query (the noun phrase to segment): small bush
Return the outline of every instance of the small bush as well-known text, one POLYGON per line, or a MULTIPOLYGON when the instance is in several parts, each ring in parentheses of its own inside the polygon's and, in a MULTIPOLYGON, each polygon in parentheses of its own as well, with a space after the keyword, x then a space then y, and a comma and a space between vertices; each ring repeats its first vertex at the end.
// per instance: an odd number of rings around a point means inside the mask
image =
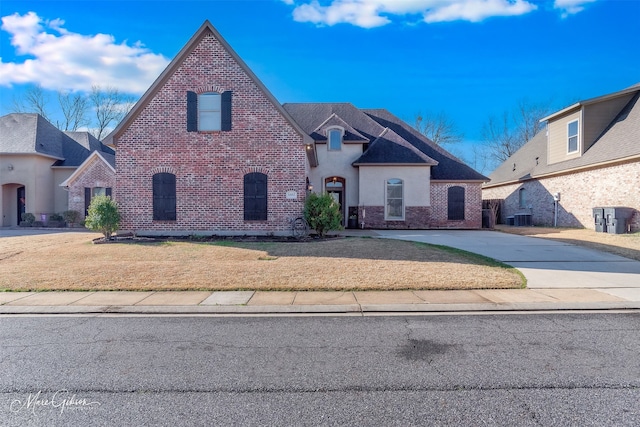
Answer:
POLYGON ((78 220, 80 216, 79 212, 75 210, 66 210, 68 211, 64 211, 62 215, 64 219, 67 223, 72 224, 78 223, 78 220))
POLYGON ((60 222, 64 221, 64 219, 62 215, 57 213, 54 213, 49 216, 49 221, 60 222))
POLYGON ((108 196, 100 195, 94 197, 91 201, 85 221, 86 227, 92 230, 101 232, 104 236, 105 240, 109 240, 114 232, 118 230, 121 218, 118 209, 117 203, 108 196))
POLYGON ((342 215, 340 211, 340 207, 335 201, 332 196, 326 193, 319 195, 316 193, 311 193, 305 201, 304 214, 305 219, 311 228, 315 230, 320 237, 324 237, 329 230, 340 230, 343 228, 341 224, 342 215))
POLYGON ((30 225, 34 223, 35 219, 35 218, 34 214, 30 213, 23 213, 21 216, 22 221, 30 225))

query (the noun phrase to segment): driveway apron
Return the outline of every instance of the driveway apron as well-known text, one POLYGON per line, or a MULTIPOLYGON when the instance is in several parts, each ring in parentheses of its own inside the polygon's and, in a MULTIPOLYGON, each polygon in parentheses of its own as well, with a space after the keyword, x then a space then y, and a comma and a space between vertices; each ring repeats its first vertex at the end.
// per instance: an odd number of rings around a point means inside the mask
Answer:
POLYGON ((611 254, 556 241, 486 230, 376 230, 376 234, 380 237, 421 242, 452 247, 493 258, 518 269, 526 276, 529 288, 640 288, 640 262, 611 254))

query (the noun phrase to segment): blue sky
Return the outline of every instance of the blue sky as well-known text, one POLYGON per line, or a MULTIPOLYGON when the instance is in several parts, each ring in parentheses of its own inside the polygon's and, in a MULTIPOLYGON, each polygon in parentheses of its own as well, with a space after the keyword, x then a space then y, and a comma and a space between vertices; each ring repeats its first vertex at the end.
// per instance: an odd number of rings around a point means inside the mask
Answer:
POLYGON ((385 108, 411 123, 418 112, 445 112, 464 134, 467 147, 481 139, 481 127, 491 117, 513 108, 519 100, 550 102, 557 110, 578 100, 616 91, 640 82, 640 0, 378 0, 94 1, 1 1, 2 28, 0 32, 0 114, 7 114, 27 84, 39 84, 50 90, 89 90, 92 84, 115 87, 139 96, 207 18, 281 102, 350 102, 361 108, 385 108))

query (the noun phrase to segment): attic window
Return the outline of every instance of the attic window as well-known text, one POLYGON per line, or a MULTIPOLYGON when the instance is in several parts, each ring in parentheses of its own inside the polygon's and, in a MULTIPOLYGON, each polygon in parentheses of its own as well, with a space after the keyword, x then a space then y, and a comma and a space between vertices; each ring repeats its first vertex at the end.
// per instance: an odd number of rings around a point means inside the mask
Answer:
POLYGON ((345 131, 341 128, 335 127, 337 128, 331 128, 327 130, 328 150, 333 151, 337 151, 341 150, 342 146, 342 139, 345 131))
POLYGON ((187 132, 194 132, 231 131, 231 122, 232 91, 226 91, 221 93, 213 92, 207 92, 200 94, 189 91, 187 94, 187 132))

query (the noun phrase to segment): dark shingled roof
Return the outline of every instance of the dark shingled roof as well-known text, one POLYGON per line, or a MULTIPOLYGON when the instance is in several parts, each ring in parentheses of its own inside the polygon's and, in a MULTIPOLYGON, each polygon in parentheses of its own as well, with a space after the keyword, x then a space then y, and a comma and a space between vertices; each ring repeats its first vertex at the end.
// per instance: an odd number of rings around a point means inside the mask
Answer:
POLYGON ((354 165, 369 164, 419 164, 436 166, 437 162, 432 159, 412 145, 389 128, 385 128, 381 134, 357 160, 353 162, 354 165))
POLYGON ((345 132, 343 138, 343 142, 347 143, 351 142, 362 143, 367 143, 371 141, 361 134, 344 120, 334 113, 329 118, 315 129, 310 135, 316 142, 326 142, 327 138, 326 133, 327 129, 335 126, 339 126, 343 128, 345 132))
POLYGON ((95 150, 111 155, 115 154, 113 150, 103 144, 87 132, 62 132, 40 115, 33 113, 13 113, 0 118, 0 153, 23 154, 38 154, 58 159, 52 166, 64 166, 77 167, 95 150))
POLYGON ((0 153, 23 154, 37 154, 62 159, 64 158, 62 141, 63 133, 51 124, 39 114, 31 113, 13 113, 0 117, 0 153))
POLYGON ((433 142, 403 121, 391 113, 384 109, 364 109, 363 112, 381 126, 388 127, 398 135, 430 158, 436 161, 439 164, 431 169, 431 179, 435 180, 454 181, 458 180, 463 181, 487 181, 490 179, 479 173, 443 148, 433 142))
POLYGON ((490 176, 491 181, 485 186, 489 187, 505 183, 522 181, 546 175, 597 164, 610 162, 640 155, 640 90, 627 104, 587 151, 581 157, 549 165, 547 163, 547 143, 546 130, 541 131, 496 169, 490 176))

